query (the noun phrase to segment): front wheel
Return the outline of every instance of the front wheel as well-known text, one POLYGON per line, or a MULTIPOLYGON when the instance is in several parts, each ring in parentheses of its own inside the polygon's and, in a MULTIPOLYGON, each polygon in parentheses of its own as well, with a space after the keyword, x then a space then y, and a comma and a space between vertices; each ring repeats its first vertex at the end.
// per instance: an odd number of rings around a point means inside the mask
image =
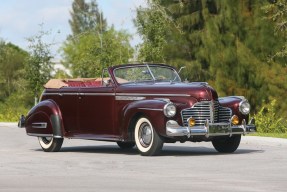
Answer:
POLYGON ((232 135, 234 136, 223 138, 215 138, 212 142, 213 145, 216 150, 221 153, 233 153, 238 147, 240 143, 241 139, 241 135, 232 135))
POLYGON ((163 146, 163 142, 162 140, 156 132, 153 127, 149 120, 146 118, 140 118, 137 122, 135 128, 135 139, 136 145, 141 155, 146 156, 150 156, 157 155, 161 150, 163 146))
POLYGON ((42 147, 43 151, 48 152, 58 152, 61 148, 63 142, 63 138, 44 137, 38 137, 39 142, 41 147, 42 147))

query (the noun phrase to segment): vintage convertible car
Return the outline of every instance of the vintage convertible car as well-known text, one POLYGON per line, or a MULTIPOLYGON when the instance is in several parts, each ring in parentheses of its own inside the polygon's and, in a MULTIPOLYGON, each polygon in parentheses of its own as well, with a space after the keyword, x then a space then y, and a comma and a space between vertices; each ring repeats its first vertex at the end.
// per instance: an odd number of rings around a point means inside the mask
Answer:
POLYGON ((254 118, 249 120, 250 105, 243 96, 234 96, 219 98, 216 91, 206 83, 201 82, 183 83, 174 68, 164 64, 131 64, 111 67, 104 70, 101 78, 89 79, 74 79, 66 80, 52 79, 45 85, 45 89, 38 104, 31 109, 26 117, 22 116, 19 122, 19 127, 25 127, 28 135, 38 137, 40 145, 45 152, 59 151, 65 138, 110 141, 116 142, 120 148, 127 149, 136 146, 141 155, 155 155, 159 153, 165 143, 192 141, 192 142, 211 141, 216 151, 224 153, 232 153, 239 147, 241 135, 256 131, 254 118))

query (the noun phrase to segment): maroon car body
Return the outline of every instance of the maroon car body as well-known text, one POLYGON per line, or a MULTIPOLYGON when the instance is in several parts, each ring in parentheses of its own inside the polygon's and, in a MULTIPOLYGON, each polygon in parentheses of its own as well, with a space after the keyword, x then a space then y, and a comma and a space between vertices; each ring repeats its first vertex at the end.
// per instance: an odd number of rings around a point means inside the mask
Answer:
POLYGON ((156 155, 162 149, 163 143, 181 141, 192 141, 196 142, 203 141, 211 141, 218 152, 232 152, 236 150, 240 142, 240 135, 256 131, 254 120, 249 118, 250 106, 245 98, 234 96, 219 98, 216 91, 206 83, 199 82, 187 83, 181 81, 175 69, 167 65, 159 64, 134 64, 115 66, 104 70, 102 78, 91 79, 51 80, 46 85, 39 103, 31 109, 26 117, 22 116, 19 122, 19 127, 25 127, 28 135, 38 137, 43 151, 59 151, 64 138, 84 139, 108 141, 116 141, 121 148, 132 148, 135 144, 142 155, 156 155))

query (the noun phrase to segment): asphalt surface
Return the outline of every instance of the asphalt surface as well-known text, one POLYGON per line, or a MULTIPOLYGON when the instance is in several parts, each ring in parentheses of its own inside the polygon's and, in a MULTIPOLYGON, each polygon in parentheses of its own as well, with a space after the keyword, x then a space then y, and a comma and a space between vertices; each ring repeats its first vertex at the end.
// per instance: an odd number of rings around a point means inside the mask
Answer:
POLYGON ((61 152, 53 153, 43 152, 40 148, 37 138, 27 136, 25 130, 17 128, 16 124, 0 123, 0 192, 56 192, 71 191, 75 192, 104 191, 137 192, 146 191, 202 191, 235 192, 239 191, 246 192, 268 192, 272 191, 281 192, 287 192, 287 139, 262 138, 250 136, 244 137, 238 150, 232 154, 219 154, 213 148, 211 143, 188 143, 165 144, 161 156, 153 157, 144 157, 139 155, 136 148, 126 151, 121 150, 115 143, 79 140, 65 140, 61 152))

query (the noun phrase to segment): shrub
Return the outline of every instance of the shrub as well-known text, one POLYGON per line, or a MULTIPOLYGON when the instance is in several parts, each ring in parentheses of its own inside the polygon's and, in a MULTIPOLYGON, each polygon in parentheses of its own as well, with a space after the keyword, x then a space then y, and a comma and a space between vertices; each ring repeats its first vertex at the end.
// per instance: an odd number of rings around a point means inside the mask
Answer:
POLYGON ((18 121, 21 114, 27 115, 28 109, 25 107, 23 99, 23 94, 15 94, 17 93, 10 95, 10 97, 3 103, 0 102, 0 122, 16 122, 18 121))
POLYGON ((287 133, 287 121, 282 118, 277 114, 276 113, 276 99, 272 99, 270 103, 264 103, 263 107, 260 110, 255 116, 257 131, 260 133, 287 133))

